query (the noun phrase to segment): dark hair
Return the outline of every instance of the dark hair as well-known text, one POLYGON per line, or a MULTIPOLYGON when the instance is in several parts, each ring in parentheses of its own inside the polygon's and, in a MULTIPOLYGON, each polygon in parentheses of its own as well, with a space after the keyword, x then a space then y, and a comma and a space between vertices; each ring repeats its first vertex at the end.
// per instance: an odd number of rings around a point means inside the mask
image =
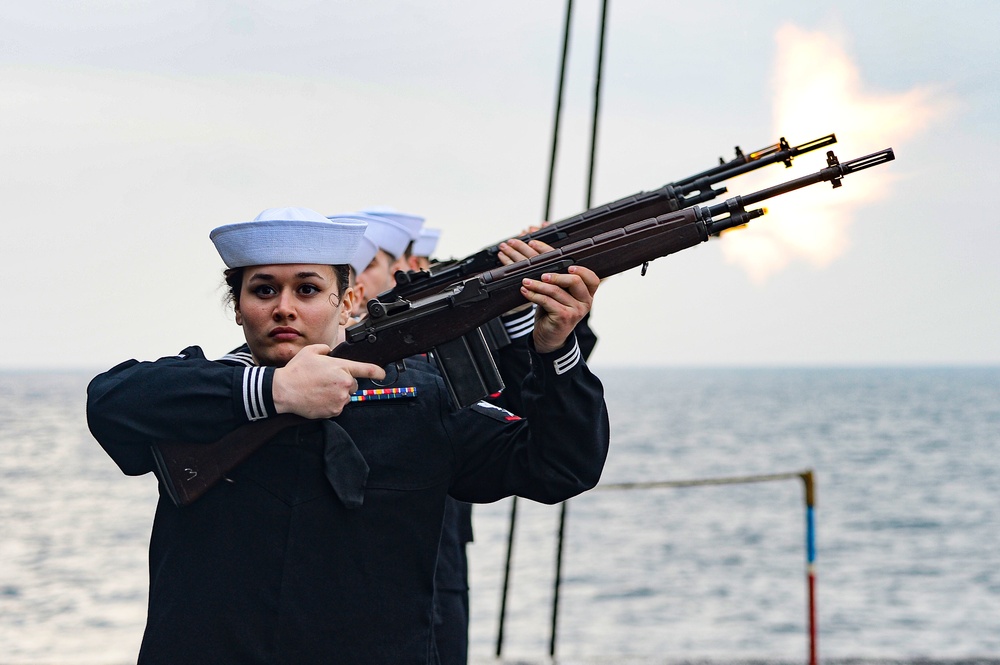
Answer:
MULTIPOLYGON (((238 308, 245 268, 243 267, 224 270, 224 280, 228 287, 228 292, 225 299, 226 303, 238 308)), ((350 266, 345 264, 343 265, 332 265, 337 283, 337 287, 338 297, 342 297, 349 285, 350 266)))

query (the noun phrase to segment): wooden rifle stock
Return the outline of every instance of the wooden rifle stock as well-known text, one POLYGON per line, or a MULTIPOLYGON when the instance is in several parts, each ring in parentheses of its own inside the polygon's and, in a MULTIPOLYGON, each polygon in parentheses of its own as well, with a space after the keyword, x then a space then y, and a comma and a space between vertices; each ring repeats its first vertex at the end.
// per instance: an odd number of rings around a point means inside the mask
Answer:
MULTIPOLYGON (((841 164, 831 150, 828 154, 828 167, 814 174, 709 207, 693 207, 644 220, 597 234, 523 261, 481 273, 432 296, 412 302, 403 300, 386 303, 374 299, 368 318, 346 330, 346 340, 331 351, 331 356, 386 366, 423 352, 475 330, 486 322, 525 302, 519 291, 522 278, 538 279, 543 273, 564 272, 571 264, 590 268, 602 279, 699 244, 718 232, 745 223, 765 213, 762 209, 745 210, 763 200, 820 182, 830 182, 837 188, 845 175, 895 159, 891 148, 886 150, 841 164)), ((161 480, 173 502, 180 506, 190 504, 283 429, 307 421, 298 415, 284 414, 241 426, 218 441, 209 444, 165 442, 152 445, 161 480)))

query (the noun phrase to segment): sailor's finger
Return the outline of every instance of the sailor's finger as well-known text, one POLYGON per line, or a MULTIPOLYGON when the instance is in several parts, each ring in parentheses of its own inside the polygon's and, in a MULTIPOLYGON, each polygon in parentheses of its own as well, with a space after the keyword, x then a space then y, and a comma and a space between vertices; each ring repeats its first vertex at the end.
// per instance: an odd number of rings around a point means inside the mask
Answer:
POLYGON ((352 377, 379 380, 384 379, 386 374, 384 369, 375 364, 353 361, 343 360, 343 367, 352 377))

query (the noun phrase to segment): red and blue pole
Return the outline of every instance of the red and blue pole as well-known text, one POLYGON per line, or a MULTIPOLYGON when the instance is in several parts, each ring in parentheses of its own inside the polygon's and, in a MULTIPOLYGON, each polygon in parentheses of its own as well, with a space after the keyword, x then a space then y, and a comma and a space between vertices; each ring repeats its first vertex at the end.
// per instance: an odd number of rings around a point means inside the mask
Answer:
POLYGON ((814 515, 815 501, 815 490, 813 474, 810 470, 802 473, 801 477, 804 483, 806 510, 806 544, 807 566, 808 613, 809 635, 809 665, 818 665, 816 592, 815 569, 816 548, 815 541, 815 519, 814 515))

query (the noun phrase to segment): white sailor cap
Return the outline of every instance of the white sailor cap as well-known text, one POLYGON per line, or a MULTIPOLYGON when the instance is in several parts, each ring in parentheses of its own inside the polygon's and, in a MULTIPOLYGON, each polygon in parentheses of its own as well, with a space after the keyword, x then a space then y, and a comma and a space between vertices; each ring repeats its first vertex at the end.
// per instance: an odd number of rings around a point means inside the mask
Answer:
MULTIPOLYGON (((366 229, 366 234, 362 237, 352 258, 349 263, 354 270, 357 276, 366 269, 374 258, 378 251, 378 247, 374 241, 368 237, 366 229)), ((368 216, 360 213, 349 213, 329 216, 326 218, 332 222, 338 222, 346 220, 352 220, 362 222, 368 225, 368 216)))
POLYGON ((390 207, 382 206, 364 208, 361 212, 374 216, 387 218, 404 226, 410 234, 410 241, 416 241, 419 237, 420 230, 425 221, 425 217, 401 212, 390 207))
POLYGON ((395 258, 401 257, 411 241, 409 232, 405 226, 388 218, 361 212, 351 212, 330 216, 330 219, 341 219, 346 218, 364 220, 368 225, 363 236, 372 241, 378 249, 384 250, 395 258))
POLYGON ((332 221, 311 209, 292 207, 264 209, 253 221, 219 226, 210 233, 210 237, 227 267, 234 268, 258 265, 285 264, 309 264, 342 265, 349 263, 364 235, 367 223, 359 218, 332 221))
POLYGON ((435 250, 442 231, 439 229, 425 227, 421 229, 419 238, 414 243, 411 250, 412 256, 423 257, 431 257, 435 250))

